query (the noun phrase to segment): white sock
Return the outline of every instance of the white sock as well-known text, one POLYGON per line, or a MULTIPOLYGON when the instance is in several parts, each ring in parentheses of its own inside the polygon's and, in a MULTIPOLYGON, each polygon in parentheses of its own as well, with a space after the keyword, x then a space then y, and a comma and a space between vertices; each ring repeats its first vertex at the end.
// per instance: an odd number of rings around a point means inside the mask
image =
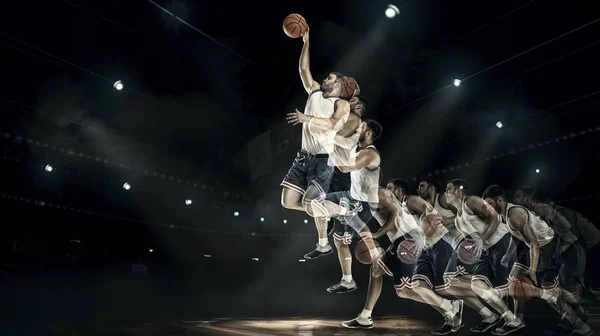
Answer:
POLYGON ((328 245, 328 239, 326 238, 319 238, 318 243, 320 246, 324 247, 328 245))
POLYGON ((453 307, 452 301, 445 299, 443 299, 443 301, 441 305, 440 306, 441 309, 447 312, 451 312, 453 307))
POLYGON ((363 309, 359 316, 363 318, 370 318, 371 316, 372 310, 363 309))
POLYGON ((347 213, 347 209, 344 207, 340 207, 340 210, 339 215, 343 216, 347 213))
POLYGON ((557 296, 554 294, 552 290, 544 289, 542 291, 541 299, 554 303, 557 301, 557 296))
POLYGON ((506 311, 502 316, 503 320, 504 318, 506 322, 513 322, 516 318, 516 316, 510 311, 506 311))
POLYGON ((352 275, 351 274, 349 275, 343 275, 342 280, 347 282, 351 282, 353 279, 352 275))
POLYGON ((479 313, 483 318, 483 320, 489 320, 495 317, 495 315, 489 308, 485 307, 481 309, 479 313))

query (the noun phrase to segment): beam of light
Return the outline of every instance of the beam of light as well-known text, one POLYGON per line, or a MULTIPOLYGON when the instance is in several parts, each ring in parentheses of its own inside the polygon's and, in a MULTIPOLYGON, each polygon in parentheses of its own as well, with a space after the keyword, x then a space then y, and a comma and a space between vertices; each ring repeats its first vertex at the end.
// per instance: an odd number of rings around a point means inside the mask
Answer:
POLYGON ((248 59, 231 48, 222 43, 190 24, 185 21, 163 7, 159 5, 155 2, 151 0, 147 0, 152 4, 182 23, 214 42, 231 53, 237 56, 245 61, 250 64, 254 65, 254 63, 248 59))

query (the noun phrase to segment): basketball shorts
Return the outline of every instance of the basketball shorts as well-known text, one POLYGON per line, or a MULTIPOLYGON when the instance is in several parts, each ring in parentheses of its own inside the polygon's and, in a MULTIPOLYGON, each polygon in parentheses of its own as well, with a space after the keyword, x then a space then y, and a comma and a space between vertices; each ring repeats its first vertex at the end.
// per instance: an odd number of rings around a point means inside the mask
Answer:
POLYGON ((322 190, 328 190, 331 180, 333 174, 334 168, 328 165, 328 154, 322 154, 312 155, 303 150, 299 150, 292 165, 281 184, 281 186, 294 190, 303 195, 311 182, 317 183, 322 190))
MULTIPOLYGON (((340 171, 336 166, 333 172, 329 186, 328 192, 330 193, 344 191, 349 191, 351 188, 351 182, 350 173, 344 173, 340 171)), ((323 189, 326 190, 328 189, 323 189)))
POLYGON ((509 277, 515 257, 513 257, 509 262, 507 268, 501 264, 501 260, 507 252, 511 237, 511 234, 506 234, 495 244, 482 252, 480 259, 474 265, 472 281, 480 280, 485 282, 488 286, 499 289, 507 289, 510 283, 509 277))
POLYGON ((329 219, 331 220, 335 220, 339 222, 334 224, 336 225, 333 232, 333 236, 334 240, 341 241, 344 245, 351 245, 354 239, 358 235, 354 229, 343 221, 340 221, 334 218, 329 219))
MULTIPOLYGON (((341 172, 336 166, 330 183, 328 192, 333 193, 333 192, 348 191, 351 187, 351 183, 350 174, 341 172)), ((341 241, 345 244, 350 244, 354 235, 355 231, 351 227, 346 224, 341 223, 337 218, 331 218, 332 223, 335 227, 333 233, 334 239, 341 241)))
POLYGON ((443 238, 429 248, 423 250, 419 259, 417 262, 417 268, 412 278, 412 282, 416 285, 419 280, 427 284, 432 290, 439 290, 445 288, 445 282, 443 276, 450 257, 453 251, 452 246, 443 238))
POLYGON ((458 255, 458 248, 460 247, 460 243, 465 239, 461 239, 454 249, 450 257, 447 265, 444 272, 444 280, 447 282, 457 277, 465 275, 473 274, 475 267, 476 263, 472 264, 467 264, 461 261, 458 255))
MULTIPOLYGON (((536 272, 537 283, 539 287, 548 289, 557 287, 559 284, 559 277, 561 266, 561 261, 560 252, 558 244, 558 239, 554 238, 552 241, 540 248, 538 264, 536 272)), ((518 254, 510 275, 512 277, 518 278, 518 276, 528 272, 530 264, 530 249, 524 243, 516 249, 518 254)))
POLYGON ((400 236, 388 247, 377 261, 378 265, 383 269, 386 274, 393 277, 394 281, 394 286, 397 291, 406 288, 413 288, 413 283, 412 279, 416 272, 418 263, 409 264, 402 262, 397 254, 398 245, 407 238, 404 236, 400 236))
POLYGON ((571 245, 562 253, 561 257, 562 261, 559 276, 559 283, 562 288, 575 295, 579 294, 584 283, 584 273, 586 265, 585 249, 583 245, 578 242, 571 245))
POLYGON ((377 206, 376 204, 371 204, 367 202, 356 200, 352 198, 349 191, 340 191, 326 194, 325 199, 339 205, 342 199, 346 200, 349 204, 351 208, 358 207, 361 209, 354 215, 350 216, 337 216, 337 218, 341 224, 338 233, 342 233, 342 227, 345 233, 349 231, 359 232, 366 226, 371 219, 375 210, 376 210, 377 206))

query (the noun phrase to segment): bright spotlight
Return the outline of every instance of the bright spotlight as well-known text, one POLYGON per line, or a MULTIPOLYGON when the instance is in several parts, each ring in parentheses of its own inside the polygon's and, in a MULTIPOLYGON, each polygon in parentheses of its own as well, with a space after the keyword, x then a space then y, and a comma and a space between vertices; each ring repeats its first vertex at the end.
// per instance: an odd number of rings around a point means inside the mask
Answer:
POLYGON ((496 125, 498 128, 502 128, 503 126, 502 122, 500 121, 499 120, 496 124, 496 125))
POLYGON ((121 80, 116 81, 113 85, 113 86, 115 89, 120 91, 121 90, 125 87, 124 86, 121 80))
POLYGON ((283 222, 284 224, 287 223, 287 220, 284 219, 283 222))
POLYGON ((459 186, 459 189, 462 189, 460 190, 464 189, 464 186, 460 185, 462 186, 459 186))
POLYGON ((253 257, 255 258, 252 258, 253 261, 259 261, 259 258, 253 257))
POLYGON ((308 223, 308 220, 306 219, 305 218, 304 223, 308 223))
POLYGON ((124 183, 123 188, 126 190, 130 190, 131 187, 128 183, 124 183))
POLYGON ((459 86, 461 85, 461 80, 459 79, 454 79, 454 83, 453 81, 454 86, 458 87, 459 86))
POLYGON ((152 249, 147 250, 151 253, 155 250, 152 249))
POLYGON ((399 9, 395 5, 389 4, 386 10, 385 9, 385 14, 387 18, 391 19, 400 14, 400 13, 399 9))
POLYGON ((536 173, 540 173, 540 169, 536 169, 535 171, 536 173))
POLYGON ((239 216, 239 212, 235 211, 237 212, 234 212, 234 216, 239 216))
POLYGON ((192 204, 192 200, 190 199, 186 199, 185 202, 186 205, 191 205, 192 204))
POLYGON ((264 222, 265 219, 262 217, 260 219, 261 222, 264 222))
POLYGON ((299 262, 303 263, 304 262, 307 260, 303 259, 299 259, 299 262))
POLYGON ((45 169, 47 172, 51 172, 53 171, 53 167, 51 165, 47 165, 46 164, 45 169))

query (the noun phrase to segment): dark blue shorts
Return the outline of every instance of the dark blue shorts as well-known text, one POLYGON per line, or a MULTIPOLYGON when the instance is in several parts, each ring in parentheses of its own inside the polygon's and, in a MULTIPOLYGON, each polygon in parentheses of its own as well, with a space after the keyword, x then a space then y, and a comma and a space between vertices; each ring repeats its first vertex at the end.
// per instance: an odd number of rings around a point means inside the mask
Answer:
POLYGON ((505 267, 501 264, 501 260, 508 250, 509 242, 510 244, 511 234, 506 234, 495 244, 482 252, 480 259, 474 265, 472 281, 480 280, 486 282, 488 286, 500 289, 507 289, 510 283, 509 277, 514 259, 509 262, 507 267, 505 267))
POLYGON ((312 155, 303 150, 297 152, 297 155, 292 165, 281 184, 281 186, 294 190, 303 195, 304 195, 311 182, 317 183, 322 190, 328 190, 332 177, 335 168, 328 165, 328 160, 329 156, 325 154, 312 155))
POLYGON ((417 268, 412 278, 413 284, 420 280, 427 284, 431 289, 438 290, 443 289, 445 286, 443 275, 453 251, 452 246, 444 239, 442 238, 431 247, 423 250, 419 259, 417 262, 417 268))
POLYGON ((397 254, 398 245, 407 238, 404 236, 400 236, 389 246, 377 261, 378 265, 383 269, 386 274, 393 277, 394 281, 394 286, 396 290, 401 290, 405 288, 413 288, 413 277, 417 270, 418 263, 409 264, 402 262, 397 254))

